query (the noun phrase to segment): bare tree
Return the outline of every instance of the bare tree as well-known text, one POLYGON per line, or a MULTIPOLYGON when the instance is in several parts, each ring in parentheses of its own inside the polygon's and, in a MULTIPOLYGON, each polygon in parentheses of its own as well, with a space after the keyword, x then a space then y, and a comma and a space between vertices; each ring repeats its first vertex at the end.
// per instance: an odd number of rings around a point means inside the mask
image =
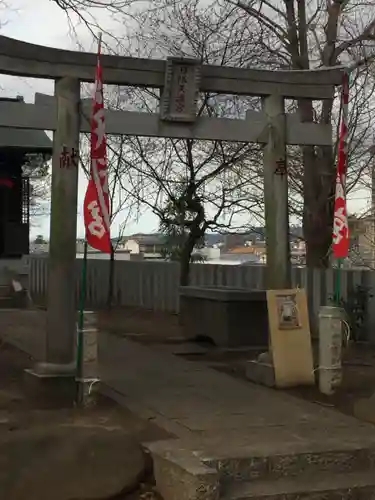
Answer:
POLYGON ((32 218, 32 222, 37 224, 39 217, 47 215, 48 211, 48 203, 50 199, 50 186, 51 178, 49 160, 41 154, 31 154, 27 156, 26 161, 23 167, 23 175, 30 179, 30 214, 32 218))
MULTIPOLYGON (((361 113, 369 106, 372 95, 373 78, 368 68, 375 56, 375 7, 372 2, 340 0, 300 0, 296 2, 288 0, 223 0, 223 4, 230 4, 236 6, 245 23, 254 25, 259 34, 259 42, 268 56, 267 60, 273 59, 275 68, 307 69, 334 66, 341 63, 353 66, 352 85, 355 89, 356 99, 364 101, 360 109, 361 113)), ((335 162, 334 153, 330 147, 303 147, 301 152, 303 169, 302 179, 304 204, 303 217, 304 233, 307 245, 307 265, 320 267, 327 265, 331 242, 335 175, 335 162)), ((314 107, 313 101, 300 99, 297 104, 299 112, 303 121, 315 121, 319 123, 331 123, 334 112, 334 99, 324 101, 320 108, 314 107)), ((352 124, 351 136, 353 157, 363 153, 363 146, 366 142, 366 125, 359 126, 362 117, 357 113, 352 124)), ((357 167, 354 176, 360 177, 360 171, 357 167)), ((368 113, 364 121, 370 119, 368 113)))
POLYGON ((160 225, 167 234, 178 229, 183 238, 180 242, 181 247, 180 260, 181 268, 180 283, 185 286, 189 281, 189 266, 194 249, 203 239, 207 230, 216 230, 223 231, 243 229, 250 221, 257 222, 257 216, 262 216, 262 208, 259 203, 260 192, 254 190, 243 172, 251 172, 250 168, 246 169, 249 153, 246 143, 231 150, 230 146, 219 142, 202 144, 192 140, 182 141, 160 140, 149 142, 149 147, 144 139, 138 138, 129 146, 129 155, 132 175, 128 179, 128 186, 123 186, 137 198, 143 206, 147 206, 159 219, 160 225))
MULTIPOLYGON (((100 20, 104 16, 115 19, 119 16, 124 17, 127 13, 130 21, 132 17, 132 8, 133 4, 137 4, 140 0, 52 0, 57 6, 65 12, 71 33, 77 35, 76 27, 77 23, 82 25, 91 33, 94 38, 98 36, 98 30, 104 33, 109 38, 114 40, 115 36, 110 29, 106 30, 100 20)), ((76 42, 80 45, 78 37, 76 35, 76 42)), ((152 4, 150 0, 150 9, 152 4)))
POLYGON ((136 0, 52 0, 59 7, 66 12, 68 16, 73 12, 79 18, 88 26, 89 26, 96 22, 94 12, 102 10, 109 11, 110 13, 117 14, 119 13, 124 14, 125 10, 129 8, 132 4, 136 3, 136 0))
MULTIPOLYGON (((305 69, 333 66, 342 62, 352 66, 350 136, 348 189, 354 190, 363 185, 370 158, 368 151, 372 141, 370 124, 373 116, 374 48, 375 8, 371 2, 334 0, 300 0, 296 3, 289 0, 221 0, 210 3, 199 0, 155 0, 147 4, 129 1, 119 2, 108 0, 111 9, 116 8, 116 19, 123 24, 131 15, 132 23, 127 25, 128 37, 117 40, 116 50, 129 55, 160 57, 175 55, 196 57, 205 63, 245 67, 305 69)), ((332 230, 335 171, 335 147, 289 148, 290 207, 292 215, 302 218, 307 246, 307 265, 320 267, 328 265, 332 230)), ((287 103, 288 109, 297 108, 303 121, 313 121, 324 124, 333 123, 337 138, 339 107, 337 95, 319 105, 308 100, 287 103)), ((220 98, 212 94, 200 97, 209 103, 204 112, 216 113, 220 116, 239 116, 247 108, 256 108, 260 104, 251 99, 242 99, 231 96, 220 98)), ((153 91, 121 90, 123 97, 120 107, 150 109, 149 98, 159 98, 153 91)), ((251 173, 251 194, 262 185, 262 170, 259 163, 260 150, 257 158, 252 149, 251 173)), ((80 3, 86 8, 96 6, 88 0, 80 3)), ((126 143, 134 149, 134 140, 126 143)), ((153 150, 147 141, 148 152, 153 150)), ((161 161, 156 155, 154 161, 161 161)))
MULTIPOLYGON (((256 145, 234 143, 127 137, 123 143, 121 182, 124 189, 143 206, 158 216, 161 226, 167 231, 177 227, 184 236, 180 258, 181 268, 180 283, 187 284, 189 280, 189 265, 194 248, 208 229, 231 230, 247 228, 263 218, 262 197, 262 180, 259 163, 261 149, 256 145)), ((137 15, 137 24, 122 44, 142 55, 164 56, 168 54, 199 58, 203 63, 227 64, 236 58, 237 65, 248 65, 250 58, 257 58, 256 46, 251 56, 240 46, 246 39, 248 44, 250 31, 244 26, 239 27, 232 7, 216 13, 215 4, 207 5, 202 2, 184 0, 176 6, 167 0, 158 0, 152 4, 154 8, 140 11, 137 15)), ((259 103, 248 98, 246 104, 239 98, 205 93, 200 96, 197 116, 238 117, 244 113, 244 107, 256 107, 259 103)), ((114 89, 109 103, 117 109, 136 109, 156 113, 159 103, 159 94, 153 90, 125 89, 114 89)), ((116 139, 112 138, 111 145, 117 150, 116 139)))

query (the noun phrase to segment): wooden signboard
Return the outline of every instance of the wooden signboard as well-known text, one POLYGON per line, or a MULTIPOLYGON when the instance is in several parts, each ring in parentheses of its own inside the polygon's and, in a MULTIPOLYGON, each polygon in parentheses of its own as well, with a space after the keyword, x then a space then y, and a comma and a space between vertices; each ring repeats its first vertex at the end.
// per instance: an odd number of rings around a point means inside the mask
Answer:
POLYGON ((161 101, 160 114, 161 119, 174 122, 179 122, 194 123, 196 119, 196 110, 200 84, 201 72, 201 65, 200 60, 175 58, 172 57, 167 60, 165 83, 161 101))
POLYGON ((315 383, 313 359, 306 294, 304 289, 293 289, 289 290, 267 290, 267 297, 270 340, 270 346, 272 353, 276 387, 283 388, 301 385, 311 385, 315 383))

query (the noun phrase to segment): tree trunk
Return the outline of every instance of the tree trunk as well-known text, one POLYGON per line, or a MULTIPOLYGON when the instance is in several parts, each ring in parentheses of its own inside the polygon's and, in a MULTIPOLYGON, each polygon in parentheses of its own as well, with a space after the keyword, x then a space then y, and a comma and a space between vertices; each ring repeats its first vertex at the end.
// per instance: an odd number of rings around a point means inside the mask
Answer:
POLYGON ((181 255, 180 266, 180 286, 187 286, 189 285, 190 277, 190 258, 188 261, 185 257, 184 259, 181 255))
POLYGON ((113 303, 114 281, 115 259, 115 251, 112 245, 111 250, 109 268, 109 277, 108 286, 107 305, 108 310, 112 307, 113 303))
POLYGON ((303 226, 304 236, 306 243, 306 265, 310 267, 325 268, 329 266, 329 257, 332 240, 332 235, 335 181, 334 168, 331 147, 322 147, 318 148, 316 153, 312 147, 304 148, 303 154, 304 176, 304 205, 303 226))
MULTIPOLYGON (((303 194, 304 200, 303 223, 303 229, 306 246, 306 266, 324 268, 329 266, 329 255, 332 239, 333 212, 335 181, 335 174, 332 147, 317 147, 307 146, 302 148, 303 168, 303 194)), ((313 121, 313 109, 311 101, 300 99, 299 104, 299 110, 302 121, 307 122, 313 121)), ((330 111, 332 107, 332 101, 324 103, 322 118, 322 123, 330 123, 330 111)))
POLYGON ((188 286, 190 282, 190 262, 192 253, 197 239, 190 234, 185 244, 181 253, 180 264, 180 286, 188 286))
MULTIPOLYGON (((303 165, 303 189, 304 201, 303 228, 306 245, 306 264, 310 267, 327 267, 329 263, 329 254, 332 241, 333 209, 334 200, 335 178, 333 153, 331 147, 302 147, 303 165)), ((290 45, 289 51, 294 69, 309 69, 308 31, 306 19, 306 0, 299 0, 298 5, 298 23, 295 22, 295 8, 293 2, 285 2, 288 22, 288 30, 290 45)), ((335 56, 335 46, 337 38, 338 19, 340 14, 341 4, 338 0, 327 6, 328 20, 325 28, 326 40, 322 55, 322 62, 326 67, 335 65, 337 62, 335 56)), ((313 102, 302 98, 298 103, 299 112, 303 122, 313 122, 313 102)), ((331 117, 333 100, 326 100, 323 104, 321 123, 326 124, 331 123, 331 117)))

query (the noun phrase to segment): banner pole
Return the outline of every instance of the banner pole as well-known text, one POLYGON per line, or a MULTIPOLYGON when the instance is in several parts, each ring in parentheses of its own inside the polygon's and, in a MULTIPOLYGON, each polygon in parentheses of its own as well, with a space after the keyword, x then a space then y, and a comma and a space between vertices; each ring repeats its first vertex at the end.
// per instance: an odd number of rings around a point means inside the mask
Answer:
POLYGON ((84 249, 84 253, 82 266, 81 279, 81 285, 79 305, 78 331, 77 334, 77 345, 76 368, 76 378, 77 386, 76 401, 77 405, 81 405, 83 401, 84 389, 84 383, 82 379, 83 373, 82 367, 83 363, 83 345, 84 323, 84 314, 86 294, 87 278, 87 254, 88 246, 87 241, 85 238, 84 249))

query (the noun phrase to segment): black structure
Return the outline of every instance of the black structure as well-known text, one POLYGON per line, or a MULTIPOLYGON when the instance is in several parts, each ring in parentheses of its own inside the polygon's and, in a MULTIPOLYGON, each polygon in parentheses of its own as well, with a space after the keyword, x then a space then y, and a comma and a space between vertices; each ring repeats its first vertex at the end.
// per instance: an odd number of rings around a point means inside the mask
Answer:
MULTIPOLYGON (((45 160, 52 156, 52 142, 44 132, 31 130, 17 129, 8 129, 0 126, 0 258, 17 258, 29 253, 30 204, 30 179, 23 175, 22 167, 27 163, 29 154, 42 154, 45 160)), ((15 99, 0 98, 0 101, 23 101, 22 96, 15 99)))

